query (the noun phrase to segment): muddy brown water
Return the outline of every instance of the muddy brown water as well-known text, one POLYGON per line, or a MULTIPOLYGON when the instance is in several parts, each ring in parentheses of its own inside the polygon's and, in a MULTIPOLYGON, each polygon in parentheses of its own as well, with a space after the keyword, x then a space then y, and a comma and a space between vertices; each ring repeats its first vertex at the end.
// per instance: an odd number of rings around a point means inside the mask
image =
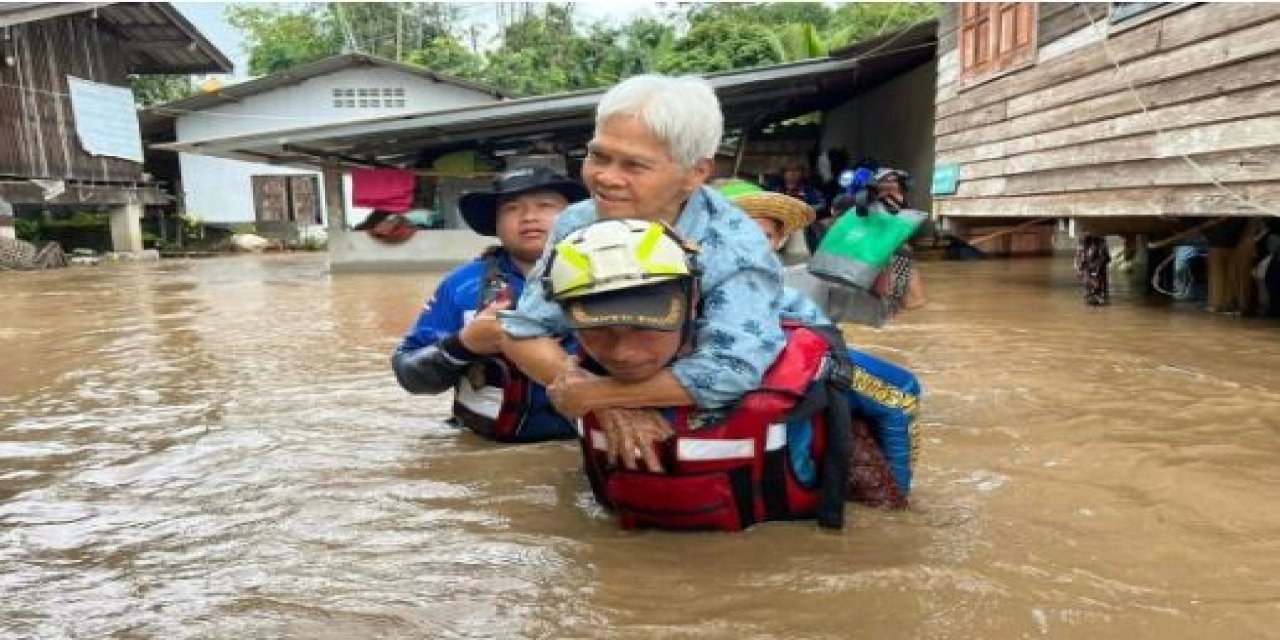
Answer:
POLYGON ((1280 637, 1280 329, 1261 322, 1222 317, 1120 297, 1110 309, 1085 308, 1062 260, 925 264, 932 304, 882 331, 851 330, 849 336, 869 350, 915 368, 927 387, 914 509, 904 514, 852 509, 849 529, 835 536, 805 524, 769 524, 740 535, 621 532, 591 501, 573 444, 495 447, 445 426, 446 399, 408 396, 395 385, 386 360, 437 275, 328 275, 319 256, 274 256, 107 266, 42 273, 0 273, 0 636, 19 638, 562 638, 1204 638, 1280 637))

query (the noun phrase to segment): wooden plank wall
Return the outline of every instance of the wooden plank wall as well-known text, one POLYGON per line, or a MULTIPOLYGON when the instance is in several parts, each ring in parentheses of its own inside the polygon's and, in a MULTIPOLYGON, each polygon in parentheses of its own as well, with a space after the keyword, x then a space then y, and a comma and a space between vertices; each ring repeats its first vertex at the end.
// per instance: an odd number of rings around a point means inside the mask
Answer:
MULTIPOLYGON (((1189 7, 1123 30, 1117 28, 1106 38, 1050 59, 1043 59, 1046 46, 1091 24, 1081 7, 1086 7, 1098 22, 1106 22, 1106 3, 1047 3, 1040 6, 1038 42, 1043 58, 1030 68, 966 88, 954 86, 954 55, 949 66, 940 61, 938 101, 936 110, 937 164, 960 164, 960 182, 956 196, 935 199, 935 211, 944 216, 995 217, 1184 216, 1259 215, 1255 205, 1280 210, 1280 5, 1256 3, 1208 3, 1189 7), (1214 186, 1206 171, 1231 190, 1230 194, 1214 186), (1147 107, 1147 113, 1129 90, 1130 82, 1147 107), (1125 72, 1117 73, 1110 56, 1118 59, 1125 72), (1200 168, 1192 167, 1181 155, 1186 153, 1200 168)), ((955 51, 957 5, 942 5, 939 58, 955 51)))
POLYGON ((77 142, 66 75, 118 86, 128 86, 123 49, 119 40, 101 29, 89 14, 81 14, 12 26, 7 29, 9 39, 0 42, 4 55, 14 57, 15 65, 0 65, 0 131, 6 132, 8 142, 0 145, 0 175, 9 177, 112 182, 135 182, 141 179, 141 165, 122 159, 93 157, 83 151, 77 142))

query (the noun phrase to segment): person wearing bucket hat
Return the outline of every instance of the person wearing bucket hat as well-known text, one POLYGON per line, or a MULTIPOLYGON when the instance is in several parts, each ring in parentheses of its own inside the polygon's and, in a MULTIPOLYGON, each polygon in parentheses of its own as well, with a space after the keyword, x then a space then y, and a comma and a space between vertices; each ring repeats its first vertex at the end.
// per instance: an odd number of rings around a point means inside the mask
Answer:
MULTIPOLYGON (((459 199, 458 207, 464 220, 476 233, 486 236, 497 236, 499 204, 527 195, 543 192, 560 195, 566 203, 560 207, 588 198, 589 194, 585 186, 547 167, 528 167, 508 171, 501 174, 494 180, 492 190, 467 193, 459 199)), ((543 250, 539 247, 538 254, 543 250)))
POLYGON ((588 191, 580 184, 548 168, 523 168, 505 172, 495 179, 491 190, 466 194, 458 201, 463 218, 479 235, 496 236, 501 244, 486 250, 480 257, 446 276, 392 357, 392 369, 402 387, 412 393, 435 394, 454 389, 453 421, 485 437, 503 442, 522 442, 570 438, 575 434, 569 422, 555 411, 542 387, 532 382, 500 354, 504 335, 497 321, 497 312, 510 308, 523 292, 527 272, 542 252, 555 219, 568 204, 586 197, 588 191))

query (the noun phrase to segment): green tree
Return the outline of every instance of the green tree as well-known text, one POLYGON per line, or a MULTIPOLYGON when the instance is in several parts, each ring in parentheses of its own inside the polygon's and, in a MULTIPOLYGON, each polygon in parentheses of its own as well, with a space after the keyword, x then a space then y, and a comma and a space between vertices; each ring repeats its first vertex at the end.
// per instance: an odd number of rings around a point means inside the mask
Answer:
POLYGON ((447 75, 468 80, 481 81, 485 79, 483 58, 470 51, 451 36, 443 35, 436 37, 422 47, 410 52, 405 62, 416 65, 447 75))
POLYGON ((938 6, 925 3, 849 3, 834 9, 824 3, 693 3, 670 9, 660 18, 639 18, 618 26, 578 23, 572 4, 494 3, 499 40, 486 55, 477 52, 475 25, 470 25, 470 50, 462 44, 467 35, 460 4, 387 2, 383 3, 306 3, 281 6, 243 5, 228 8, 228 20, 245 32, 249 47, 251 75, 271 73, 347 51, 358 51, 418 64, 445 74, 481 81, 515 94, 536 95, 610 85, 630 75, 647 72, 706 73, 824 57, 829 47, 838 47, 934 17, 938 6))
POLYGON ((594 48, 576 34, 571 6, 547 4, 540 15, 529 11, 502 29, 500 45, 487 56, 486 79, 496 87, 521 95, 537 95, 594 86, 590 81, 588 69, 574 59, 575 53, 580 59, 594 48))
POLYGON ((827 28, 832 16, 832 10, 822 3, 804 2, 757 2, 755 3, 693 3, 689 5, 687 17, 690 24, 695 26, 701 23, 725 20, 771 26, 794 24, 810 24, 819 30, 827 28))
POLYGON ((646 18, 639 18, 627 23, 612 33, 616 49, 615 57, 607 63, 605 71, 610 77, 607 83, 612 83, 626 76, 660 70, 660 59, 673 52, 677 41, 675 28, 667 22, 646 18))
POLYGON ((130 76, 130 84, 134 93, 136 103, 140 106, 149 106, 171 102, 185 98, 197 93, 198 89, 193 85, 189 76, 160 74, 162 75, 140 75, 130 76))
POLYGON ((842 5, 836 9, 825 35, 826 43, 832 49, 843 47, 856 42, 910 26, 937 17, 939 6, 935 3, 853 3, 842 5))
POLYGON ((401 2, 333 2, 324 4, 320 11, 325 17, 324 24, 337 31, 337 36, 347 50, 356 51, 402 61, 413 51, 430 47, 438 37, 450 38, 460 16, 461 7, 450 3, 401 2))
POLYGON ((777 45, 783 52, 783 60, 788 62, 823 57, 828 54, 828 49, 823 37, 816 26, 810 23, 793 23, 781 25, 772 30, 771 35, 777 40, 777 45))
MULTIPOLYGON (((441 38, 450 39, 459 19, 461 7, 447 3, 393 2, 367 2, 363 3, 308 3, 286 7, 263 5, 231 5, 226 11, 227 21, 245 34, 248 46, 250 75, 264 75, 346 52, 360 52, 398 60, 408 59, 416 52, 425 50, 431 53, 441 53, 441 48, 452 49, 448 42, 440 42, 441 38)), ((459 61, 460 68, 466 68, 465 61, 459 61)))
POLYGON ((225 12, 226 20, 245 34, 249 56, 249 75, 266 75, 342 53, 343 41, 337 30, 315 6, 308 5, 299 10, 289 10, 267 5, 240 5, 230 5, 225 12))
POLYGON ((727 20, 706 21, 694 26, 687 35, 677 41, 671 51, 663 56, 659 63, 660 70, 669 73, 704 73, 754 67, 784 62, 785 53, 776 37, 765 27, 757 24, 727 20))

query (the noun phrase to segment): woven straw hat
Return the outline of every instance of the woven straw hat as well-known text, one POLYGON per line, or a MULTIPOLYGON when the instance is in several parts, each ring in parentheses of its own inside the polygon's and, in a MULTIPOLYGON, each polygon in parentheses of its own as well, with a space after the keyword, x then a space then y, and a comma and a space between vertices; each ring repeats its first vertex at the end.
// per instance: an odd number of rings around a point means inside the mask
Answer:
POLYGON ((723 195, 731 200, 751 218, 768 218, 778 221, 782 227, 782 236, 787 236, 806 227, 815 220, 815 214, 808 204, 796 198, 782 194, 763 190, 759 186, 743 180, 734 179, 719 181, 714 187, 723 195))

